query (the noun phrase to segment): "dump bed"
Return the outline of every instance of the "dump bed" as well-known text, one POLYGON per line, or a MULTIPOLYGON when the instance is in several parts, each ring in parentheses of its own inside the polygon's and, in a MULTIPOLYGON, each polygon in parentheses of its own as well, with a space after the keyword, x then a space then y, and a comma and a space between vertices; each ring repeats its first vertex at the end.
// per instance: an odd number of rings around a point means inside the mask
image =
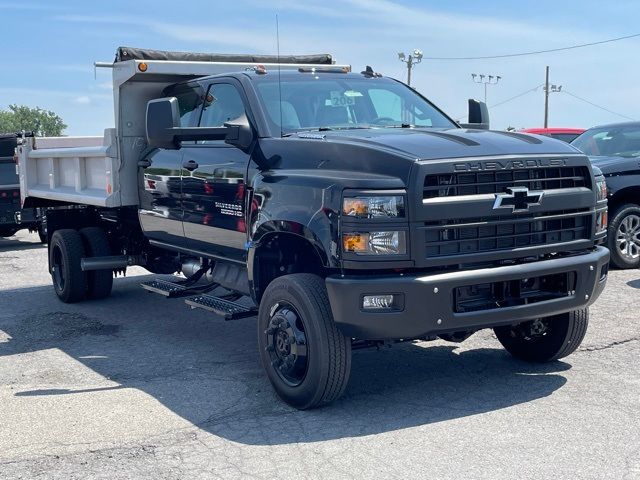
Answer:
POLYGON ((7 189, 15 189, 18 185, 18 179, 16 173, 16 167, 14 159, 14 152, 16 145, 16 134, 0 134, 0 191, 7 189))
POLYGON ((18 148, 19 177, 23 205, 27 207, 74 204, 108 207, 134 206, 138 204, 138 161, 146 146, 145 114, 147 101, 161 97, 166 86, 200 77, 242 71, 262 65, 267 68, 295 69, 333 63, 330 55, 281 56, 228 55, 169 52, 119 47, 114 63, 98 63, 97 67, 111 68, 113 73, 115 128, 106 129, 103 137, 26 138, 18 148))
POLYGON ((121 206, 122 201, 118 175, 114 175, 119 166, 114 129, 107 129, 103 137, 35 137, 23 139, 22 144, 18 146, 20 173, 19 177, 21 193, 25 206, 35 206, 47 203, 34 201, 38 199, 106 207, 121 206))

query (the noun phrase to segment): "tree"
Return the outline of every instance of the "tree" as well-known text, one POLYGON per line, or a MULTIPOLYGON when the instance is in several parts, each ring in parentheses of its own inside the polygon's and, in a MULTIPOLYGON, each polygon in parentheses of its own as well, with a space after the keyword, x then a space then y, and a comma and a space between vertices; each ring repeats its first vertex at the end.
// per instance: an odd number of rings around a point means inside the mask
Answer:
POLYGON ((11 104, 7 110, 0 110, 0 133, 18 132, 23 130, 28 131, 34 131, 37 136, 61 136, 67 126, 59 116, 52 111, 45 110, 38 107, 32 108, 23 105, 11 104))

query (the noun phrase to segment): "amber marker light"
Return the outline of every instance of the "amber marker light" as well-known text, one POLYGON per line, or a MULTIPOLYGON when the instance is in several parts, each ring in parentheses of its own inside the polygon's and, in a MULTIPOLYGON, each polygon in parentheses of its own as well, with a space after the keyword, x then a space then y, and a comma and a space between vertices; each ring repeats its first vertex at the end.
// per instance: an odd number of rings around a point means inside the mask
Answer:
POLYGON ((141 72, 146 72, 148 68, 148 67, 147 63, 143 62, 142 62, 138 64, 138 70, 141 72))
POLYGON ((343 204, 343 213, 346 215, 359 217, 360 216, 368 216, 369 205, 368 201, 358 198, 345 198, 343 204))
POLYGON ((343 236, 343 248, 345 252, 351 252, 356 253, 367 252, 367 247, 368 235, 364 235, 359 233, 344 233, 343 236))

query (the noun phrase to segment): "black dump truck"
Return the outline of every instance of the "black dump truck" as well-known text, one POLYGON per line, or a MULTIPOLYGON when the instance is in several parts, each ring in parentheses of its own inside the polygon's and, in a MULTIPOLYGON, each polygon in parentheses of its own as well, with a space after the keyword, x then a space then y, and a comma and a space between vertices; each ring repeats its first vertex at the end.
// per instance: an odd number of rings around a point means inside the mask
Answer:
POLYGON ((564 142, 530 135, 485 130, 486 107, 473 101, 471 115, 480 129, 463 128, 412 88, 367 68, 360 73, 333 62, 330 56, 270 57, 189 54, 120 48, 114 63, 97 65, 113 69, 116 128, 106 130, 102 145, 54 149, 38 148, 38 139, 29 139, 18 149, 22 198, 26 207, 47 207, 50 270, 56 295, 66 303, 109 296, 114 272, 138 264, 157 274, 184 274, 142 283, 146 289, 216 313, 229 320, 256 316, 259 354, 269 379, 280 398, 296 408, 307 409, 331 402, 341 395, 349 380, 352 348, 415 340, 462 341, 478 330, 492 328, 503 346, 517 358, 544 363, 569 355, 579 346, 587 330, 589 305, 600 295, 607 279, 609 252, 601 244, 606 233, 606 199, 600 196, 602 177, 595 177, 587 157, 564 142))
POLYGON ((0 134, 0 237, 11 237, 20 229, 28 229, 32 232, 38 232, 41 241, 45 241, 44 227, 40 221, 40 212, 36 209, 21 209, 20 192, 16 170, 15 151, 19 138, 25 138, 33 134, 24 132, 20 133, 0 134))

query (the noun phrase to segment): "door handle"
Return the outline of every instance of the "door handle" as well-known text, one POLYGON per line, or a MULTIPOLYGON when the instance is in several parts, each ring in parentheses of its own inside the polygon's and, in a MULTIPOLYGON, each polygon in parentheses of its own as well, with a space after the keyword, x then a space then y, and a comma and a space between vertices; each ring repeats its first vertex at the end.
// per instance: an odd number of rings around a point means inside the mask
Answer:
POLYGON ((184 160, 182 164, 183 168, 184 168, 189 171, 192 171, 198 168, 198 166, 199 166, 197 162, 193 160, 184 160))

